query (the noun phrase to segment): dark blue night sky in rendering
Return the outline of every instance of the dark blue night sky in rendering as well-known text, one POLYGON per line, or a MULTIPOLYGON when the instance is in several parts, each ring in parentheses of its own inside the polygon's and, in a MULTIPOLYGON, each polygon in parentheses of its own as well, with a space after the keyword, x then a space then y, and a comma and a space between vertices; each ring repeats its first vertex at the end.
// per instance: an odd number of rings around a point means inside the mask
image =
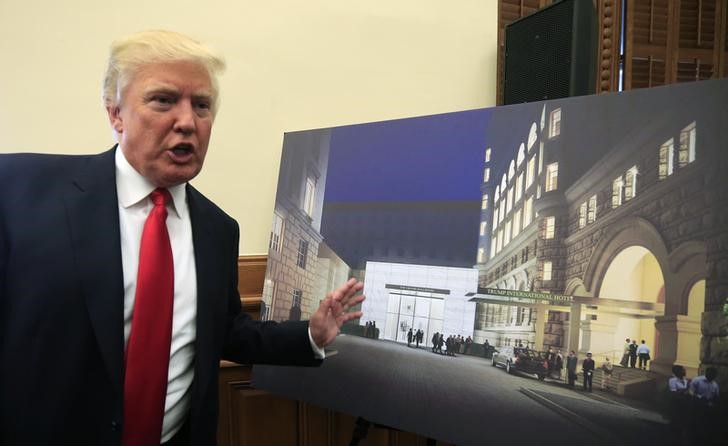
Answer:
POLYGON ((325 202, 420 201, 481 200, 480 187, 484 168, 485 134, 492 108, 470 111, 342 127, 332 129, 331 147, 325 193, 325 202))
MULTIPOLYGON (((352 267, 361 269, 367 260, 463 267, 473 267, 477 253, 485 150, 490 142, 487 134, 493 109, 480 109, 461 112, 341 127, 332 129, 321 231, 327 244, 352 267)), ((494 149, 490 172, 501 171, 512 156, 498 157, 494 149)))

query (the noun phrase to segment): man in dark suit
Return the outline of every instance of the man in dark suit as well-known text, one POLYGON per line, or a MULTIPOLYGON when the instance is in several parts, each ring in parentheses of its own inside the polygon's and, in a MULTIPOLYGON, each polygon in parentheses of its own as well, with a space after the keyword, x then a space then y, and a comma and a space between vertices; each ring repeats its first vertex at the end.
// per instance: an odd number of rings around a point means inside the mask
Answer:
MULTIPOLYGON (((135 34, 113 44, 104 86, 105 106, 119 145, 99 155, 73 156, 26 154, 0 155, 0 445, 73 445, 214 444, 216 435, 218 362, 222 358, 242 363, 318 365, 323 356, 323 347, 332 341, 343 323, 362 314, 346 310, 362 301, 362 284, 352 279, 327 296, 309 321, 277 323, 253 321, 241 311, 237 290, 238 224, 188 183, 202 169, 217 105, 216 75, 225 65, 208 47, 177 33, 154 31, 135 34), (169 277, 170 314, 166 318, 169 358, 164 355, 159 418, 143 416, 140 423, 153 426, 140 434, 131 421, 148 407, 129 404, 131 344, 143 352, 159 339, 156 333, 141 341, 140 296, 142 271, 153 261, 142 259, 148 224, 154 214, 163 215, 161 226, 173 275, 169 277)), ((156 301, 148 301, 152 329, 157 327, 156 301)), ((144 380, 147 364, 135 363, 135 372, 144 380)))
POLYGON ((595 369, 595 362, 592 357, 592 353, 588 351, 587 355, 582 364, 582 369, 584 378, 583 385, 584 390, 590 392, 592 391, 593 374, 595 369))

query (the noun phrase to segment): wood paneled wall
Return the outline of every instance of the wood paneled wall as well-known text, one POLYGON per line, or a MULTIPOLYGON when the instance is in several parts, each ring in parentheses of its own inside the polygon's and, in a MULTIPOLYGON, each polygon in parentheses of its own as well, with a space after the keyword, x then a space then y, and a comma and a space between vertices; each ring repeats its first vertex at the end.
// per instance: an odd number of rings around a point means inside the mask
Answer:
MULTIPOLYGON (((261 445, 304 446, 345 446, 350 444, 356 425, 357 417, 310 405, 303 402, 280 397, 252 387, 251 381, 252 367, 223 361, 220 365, 219 388, 220 405, 219 409, 218 442, 219 446, 257 446, 261 445)), ((255 317, 259 316, 266 265, 266 256, 244 256, 239 259, 239 289, 243 309, 255 317)), ((371 426, 365 439, 360 441, 360 446, 446 446, 446 443, 437 442, 415 434, 371 426)))
MULTIPOLYGON (((657 86, 676 83, 728 77, 728 0, 630 0, 624 3, 620 0, 593 0, 598 18, 598 52, 596 72, 596 93, 618 91, 621 75, 624 90, 657 86), (620 56, 620 49, 623 45, 625 56, 620 56), (620 31, 624 22, 624 36, 620 31)), ((498 50, 497 105, 503 105, 503 91, 505 26, 553 3, 553 0, 498 0, 498 50)))

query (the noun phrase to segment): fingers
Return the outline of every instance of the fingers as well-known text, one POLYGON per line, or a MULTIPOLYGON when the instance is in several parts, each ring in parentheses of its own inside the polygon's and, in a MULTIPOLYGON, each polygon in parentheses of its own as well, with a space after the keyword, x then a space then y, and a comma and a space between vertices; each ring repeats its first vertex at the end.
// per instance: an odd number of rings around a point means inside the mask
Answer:
POLYGON ((320 309, 333 318, 335 322, 339 327, 344 323, 350 320, 362 317, 363 313, 361 311, 351 312, 347 312, 350 308, 359 304, 365 300, 365 295, 358 294, 363 290, 364 284, 353 278, 352 278, 332 292, 321 302, 320 309))
POLYGON ((349 297, 362 289, 363 289, 363 283, 359 282, 354 278, 350 278, 350 279, 334 291, 332 295, 335 300, 341 300, 349 297))
POLYGON ((331 293, 332 299, 337 302, 344 306, 348 305, 350 306, 354 304, 349 303, 355 295, 363 290, 364 284, 358 281, 354 278, 351 278, 344 284, 331 293))
POLYGON ((340 317, 346 314, 349 309, 357 305, 366 299, 364 295, 359 295, 350 299, 346 304, 342 305, 337 305, 336 301, 331 301, 329 308, 331 309, 333 316, 340 317))
POLYGON ((343 317, 342 318, 342 324, 354 319, 360 318, 363 316, 363 312, 359 311, 355 311, 357 312, 344 313, 343 317))

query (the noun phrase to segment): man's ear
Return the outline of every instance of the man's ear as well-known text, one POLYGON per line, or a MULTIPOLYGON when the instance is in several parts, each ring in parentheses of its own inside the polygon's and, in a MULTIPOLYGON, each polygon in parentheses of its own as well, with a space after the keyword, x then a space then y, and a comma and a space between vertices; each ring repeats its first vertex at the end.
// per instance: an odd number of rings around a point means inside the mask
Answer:
POLYGON ((120 115, 120 109, 117 104, 107 105, 106 108, 110 124, 114 131, 119 134, 123 132, 123 121, 120 115))

